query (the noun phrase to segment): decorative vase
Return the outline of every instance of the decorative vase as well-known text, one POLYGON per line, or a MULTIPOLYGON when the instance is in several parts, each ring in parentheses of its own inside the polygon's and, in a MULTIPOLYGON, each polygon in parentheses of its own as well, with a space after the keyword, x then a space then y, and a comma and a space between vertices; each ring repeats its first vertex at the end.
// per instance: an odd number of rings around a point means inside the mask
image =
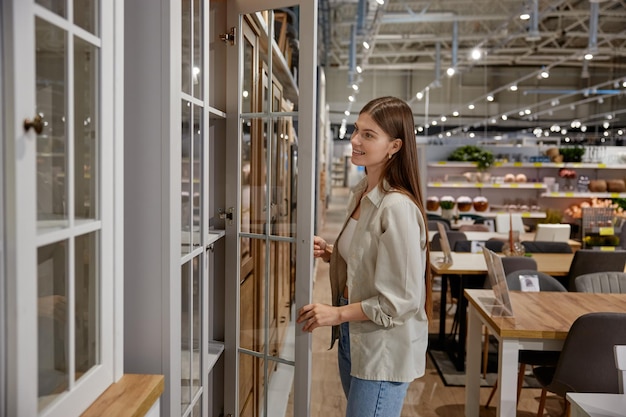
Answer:
POLYGON ((506 256, 524 256, 525 252, 526 252, 525 248, 521 243, 519 239, 519 232, 511 230, 509 232, 509 239, 503 244, 502 249, 502 253, 506 256))

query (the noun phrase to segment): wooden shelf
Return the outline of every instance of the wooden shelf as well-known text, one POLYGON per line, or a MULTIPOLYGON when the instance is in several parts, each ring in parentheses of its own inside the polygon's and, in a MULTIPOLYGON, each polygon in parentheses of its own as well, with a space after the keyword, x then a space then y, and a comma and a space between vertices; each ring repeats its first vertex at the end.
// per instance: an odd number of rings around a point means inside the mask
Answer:
POLYGON ((528 189, 543 190, 547 189, 546 185, 542 183, 488 183, 456 182, 428 182, 426 186, 436 188, 461 188, 478 189, 482 188, 499 189, 497 188, 506 189, 528 189))

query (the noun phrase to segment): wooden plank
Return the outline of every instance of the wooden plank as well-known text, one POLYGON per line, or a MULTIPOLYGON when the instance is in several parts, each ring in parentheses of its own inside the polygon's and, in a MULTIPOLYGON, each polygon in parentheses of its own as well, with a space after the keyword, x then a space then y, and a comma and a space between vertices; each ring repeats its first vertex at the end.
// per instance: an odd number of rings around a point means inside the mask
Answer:
POLYGON ((159 398, 163 392, 164 388, 164 375, 125 374, 118 382, 112 384, 82 415, 82 417, 112 416, 121 417, 137 417, 144 416, 159 398))

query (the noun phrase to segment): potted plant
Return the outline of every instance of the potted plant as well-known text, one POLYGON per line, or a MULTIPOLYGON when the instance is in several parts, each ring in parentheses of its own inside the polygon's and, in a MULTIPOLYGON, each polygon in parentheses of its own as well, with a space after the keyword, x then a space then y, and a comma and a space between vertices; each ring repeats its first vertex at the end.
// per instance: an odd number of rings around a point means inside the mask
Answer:
POLYGON ((449 156, 448 161, 475 162, 479 171, 485 171, 493 164, 494 160, 493 153, 474 145, 466 145, 455 149, 449 156))
POLYGON ((581 162, 583 157, 585 153, 585 148, 581 146, 575 145, 577 146, 564 147, 559 149, 560 154, 563 155, 563 162, 581 162))

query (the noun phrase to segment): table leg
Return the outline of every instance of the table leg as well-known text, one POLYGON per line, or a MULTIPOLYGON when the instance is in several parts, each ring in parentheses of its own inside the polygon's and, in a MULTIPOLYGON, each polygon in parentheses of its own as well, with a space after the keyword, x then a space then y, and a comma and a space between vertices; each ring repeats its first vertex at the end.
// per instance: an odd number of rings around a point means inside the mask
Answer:
POLYGON ((445 346, 445 336, 446 332, 445 330, 447 310, 446 308, 447 300, 448 279, 446 275, 441 275, 441 283, 440 306, 440 317, 438 342, 441 349, 445 346))
POLYGON ((500 417, 516 415, 517 403, 517 378, 518 368, 519 344, 517 340, 505 339, 500 339, 499 344, 498 371, 498 392, 496 397, 497 401, 497 411, 496 415, 500 417))
POLYGON ((458 300, 458 324, 459 332, 458 341, 456 348, 455 366, 458 371, 463 371, 465 368, 465 347, 467 332, 467 301, 464 295, 465 281, 466 281, 464 276, 459 276, 460 284, 460 292, 458 300))
POLYGON ((467 341, 467 357, 465 399, 465 417, 479 417, 480 383, 480 374, 481 352, 482 343, 481 339, 482 335, 482 323, 479 314, 474 307, 470 305, 468 315, 468 319, 467 330, 468 334, 467 341))

